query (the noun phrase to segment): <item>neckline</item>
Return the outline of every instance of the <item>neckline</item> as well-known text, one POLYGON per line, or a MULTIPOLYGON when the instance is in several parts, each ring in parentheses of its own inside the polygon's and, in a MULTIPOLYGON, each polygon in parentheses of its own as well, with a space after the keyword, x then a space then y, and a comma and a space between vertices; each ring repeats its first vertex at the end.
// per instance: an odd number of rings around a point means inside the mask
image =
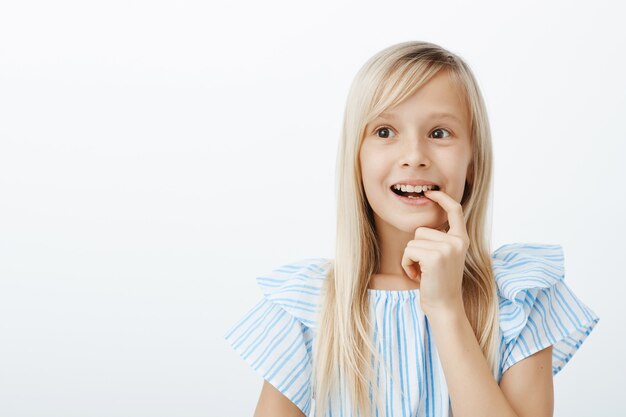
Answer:
POLYGON ((376 289, 372 289, 368 288, 367 290, 368 294, 377 296, 378 297, 388 297, 396 299, 410 299, 419 298, 420 293, 420 289, 394 290, 376 289))

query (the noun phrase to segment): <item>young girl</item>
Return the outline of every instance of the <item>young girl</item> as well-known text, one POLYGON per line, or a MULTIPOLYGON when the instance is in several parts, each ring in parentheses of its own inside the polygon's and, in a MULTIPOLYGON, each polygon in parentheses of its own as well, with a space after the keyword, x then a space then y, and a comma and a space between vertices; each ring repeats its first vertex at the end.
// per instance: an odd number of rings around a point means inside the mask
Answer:
POLYGON ((224 335, 228 343, 265 379, 255 416, 303 415, 312 416, 498 416, 502 417, 551 416, 553 411, 553 377, 564 367, 600 319, 565 285, 563 248, 558 244, 510 243, 490 252, 487 229, 493 165, 490 130, 483 98, 470 68, 460 57, 433 43, 405 42, 381 50, 360 69, 349 92, 337 162, 337 231, 335 259, 307 258, 277 268, 256 278, 263 293, 261 300, 224 335))

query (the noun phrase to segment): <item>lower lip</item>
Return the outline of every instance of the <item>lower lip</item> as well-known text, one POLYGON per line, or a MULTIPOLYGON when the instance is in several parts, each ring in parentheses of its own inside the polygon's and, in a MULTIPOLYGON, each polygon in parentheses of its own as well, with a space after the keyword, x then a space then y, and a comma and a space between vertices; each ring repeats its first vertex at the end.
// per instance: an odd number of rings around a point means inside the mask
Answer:
POLYGON ((426 197, 412 198, 401 196, 391 191, 393 195, 397 198, 402 202, 408 205, 415 206, 423 206, 433 202, 433 201, 426 197))

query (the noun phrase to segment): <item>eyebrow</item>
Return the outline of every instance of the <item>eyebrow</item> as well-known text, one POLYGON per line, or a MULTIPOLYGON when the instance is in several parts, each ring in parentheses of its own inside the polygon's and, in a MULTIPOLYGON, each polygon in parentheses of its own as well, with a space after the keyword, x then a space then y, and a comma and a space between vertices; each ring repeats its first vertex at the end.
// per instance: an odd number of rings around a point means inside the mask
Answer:
MULTIPOLYGON (((461 123, 461 120, 455 115, 451 113, 445 112, 431 112, 427 117, 428 119, 437 118, 446 118, 454 120, 460 123, 461 123)), ((394 114, 385 113, 381 113, 375 120, 380 118, 384 118, 392 120, 396 118, 394 114)))

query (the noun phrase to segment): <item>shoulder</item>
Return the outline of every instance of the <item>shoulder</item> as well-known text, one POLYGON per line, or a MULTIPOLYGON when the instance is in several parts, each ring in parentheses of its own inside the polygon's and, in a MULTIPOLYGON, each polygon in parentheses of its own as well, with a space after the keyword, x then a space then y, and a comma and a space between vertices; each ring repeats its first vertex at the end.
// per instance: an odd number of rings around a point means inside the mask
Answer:
POLYGON ((531 310, 536 307, 537 297, 542 293, 549 293, 559 289, 563 283, 564 275, 564 259, 562 245, 554 244, 509 243, 501 246, 492 253, 492 265, 499 299, 500 315, 500 325, 505 343, 507 343, 516 338, 527 323, 531 310))
POLYGON ((512 300, 522 301, 527 297, 537 293, 538 289, 551 287, 563 281, 564 275, 564 259, 562 246, 558 244, 516 243, 509 243, 501 246, 492 253, 492 265, 499 295, 506 300, 512 300))
POLYGON ((319 311, 319 301, 326 275, 332 264, 331 259, 318 257, 319 258, 305 258, 286 263, 256 277, 256 281, 266 299, 279 306, 307 327, 312 328, 317 328, 316 318, 319 311))
POLYGON ((330 260, 325 258, 305 258, 281 265, 255 278, 263 294, 258 303, 251 308, 235 323, 229 328, 224 337, 241 357, 251 365, 253 369, 301 410, 304 415, 309 416, 313 399, 312 374, 312 352, 319 298, 326 273, 331 265, 330 260))
POLYGON ((502 362, 501 367, 502 373, 515 363, 549 346, 553 346, 553 374, 558 373, 572 357, 600 319, 574 292, 565 282, 564 252, 562 246, 558 244, 526 243, 510 243, 501 246, 492 253, 492 264, 499 300, 499 319, 502 336, 502 362))

